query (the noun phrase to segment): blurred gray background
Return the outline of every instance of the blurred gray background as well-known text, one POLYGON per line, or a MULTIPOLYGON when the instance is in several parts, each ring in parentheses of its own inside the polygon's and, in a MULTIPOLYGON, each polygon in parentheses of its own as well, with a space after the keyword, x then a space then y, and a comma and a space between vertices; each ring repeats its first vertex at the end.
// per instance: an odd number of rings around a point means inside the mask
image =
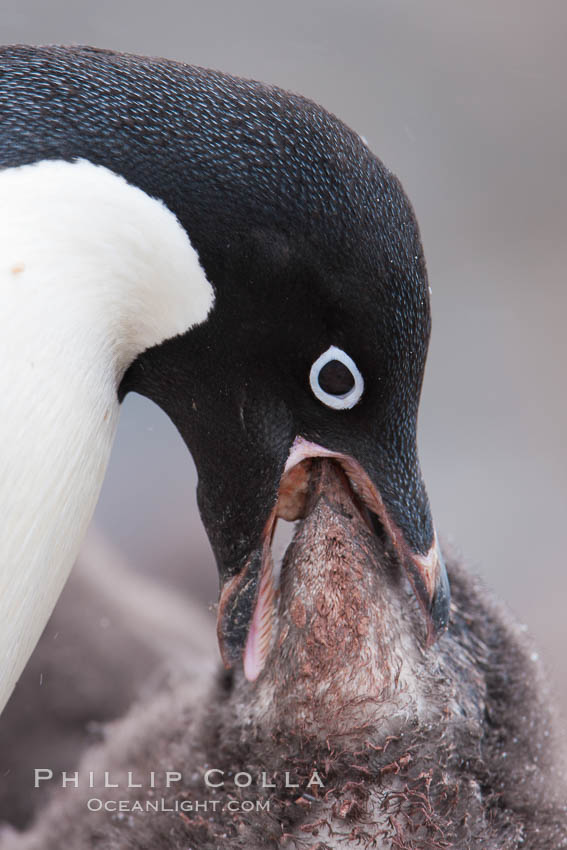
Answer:
MULTIPOLYGON (((567 568, 563 535, 567 514, 566 459, 567 404, 565 394, 567 292, 565 288, 567 204, 566 132, 567 128, 566 31, 567 7, 562 0, 475 0, 302 0, 273 3, 262 0, 97 0, 0 0, 1 42, 82 43, 187 61, 274 83, 310 96, 352 125, 400 178, 414 204, 420 221, 433 293, 434 330, 420 419, 421 459, 436 521, 442 532, 530 628, 552 674, 562 705, 567 708, 567 568)), ((161 412, 141 398, 131 397, 125 403, 114 453, 95 520, 134 564, 210 601, 216 600, 216 573, 194 501, 195 468, 174 429, 161 412)))

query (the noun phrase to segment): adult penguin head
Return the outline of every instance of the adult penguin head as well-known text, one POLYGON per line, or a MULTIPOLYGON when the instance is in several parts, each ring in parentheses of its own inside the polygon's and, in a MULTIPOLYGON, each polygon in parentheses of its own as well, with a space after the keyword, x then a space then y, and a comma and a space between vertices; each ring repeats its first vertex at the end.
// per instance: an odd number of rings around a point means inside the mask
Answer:
POLYGON ((257 676, 265 654, 272 594, 270 544, 277 516, 300 517, 311 456, 336 456, 368 513, 368 524, 389 540, 424 610, 429 641, 448 624, 449 592, 416 453, 416 418, 430 328, 428 286, 417 224, 400 185, 355 133, 314 103, 276 88, 164 60, 151 60, 85 48, 6 48, 2 50, 3 136, 0 166, 11 167, 46 159, 85 160, 104 167, 163 203, 177 217, 197 253, 203 274, 214 290, 214 303, 203 322, 138 354, 121 381, 120 398, 132 389, 151 397, 171 416, 194 456, 199 476, 198 495, 200 510, 218 562, 221 582, 219 634, 224 661, 231 665, 244 651, 246 675, 257 676))
MULTIPOLYGON (((261 668, 269 642, 272 596, 270 544, 278 515, 293 520, 302 515, 302 493, 307 489, 309 458, 328 454, 340 459, 376 533, 388 536, 424 610, 429 643, 448 623, 449 591, 416 452, 416 419, 430 329, 429 290, 417 223, 399 183, 354 134, 326 115, 336 134, 314 136, 300 171, 302 187, 296 196, 282 195, 275 189, 268 199, 260 191, 241 208, 237 197, 229 221, 217 219, 198 253, 215 290, 215 304, 207 321, 189 333, 144 353, 132 367, 122 387, 146 393, 169 413, 191 450, 198 468, 200 511, 216 555, 222 583, 218 627, 224 662, 234 663, 246 645, 247 673, 253 679, 261 668)), ((277 164, 284 175, 291 165, 284 158, 277 164)))

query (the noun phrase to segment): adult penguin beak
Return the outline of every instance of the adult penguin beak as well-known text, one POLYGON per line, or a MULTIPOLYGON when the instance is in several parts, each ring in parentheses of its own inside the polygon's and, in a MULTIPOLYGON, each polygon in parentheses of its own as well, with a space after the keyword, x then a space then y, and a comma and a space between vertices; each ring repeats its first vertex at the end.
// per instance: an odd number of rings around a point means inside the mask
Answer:
MULTIPOLYGON (((245 676, 250 680, 255 680, 261 671, 270 648, 275 602, 274 565, 271 550, 271 544, 278 518, 294 521, 304 517, 309 483, 309 460, 316 457, 334 458, 342 467, 349 483, 367 514, 369 527, 377 519, 403 567, 424 614, 425 626, 424 644, 429 647, 447 627, 449 618, 450 592, 447 574, 435 531, 427 538, 406 532, 407 523, 397 519, 394 510, 388 506, 372 476, 353 456, 331 450, 298 436, 294 441, 283 469, 274 503, 265 521, 257 544, 251 551, 243 567, 226 581, 221 590, 218 614, 217 629, 222 658, 228 668, 243 656, 245 676)), ((423 517, 429 509, 424 491, 425 504, 414 506, 413 514, 423 517)), ((433 529, 431 523, 425 522, 424 527, 433 529)))

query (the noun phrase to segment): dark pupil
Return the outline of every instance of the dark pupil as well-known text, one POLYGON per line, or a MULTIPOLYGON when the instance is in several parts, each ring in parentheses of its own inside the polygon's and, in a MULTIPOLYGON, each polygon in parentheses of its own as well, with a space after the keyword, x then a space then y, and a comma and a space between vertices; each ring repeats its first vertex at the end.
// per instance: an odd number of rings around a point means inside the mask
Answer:
POLYGON ((327 393, 333 395, 343 395, 349 392, 353 387, 355 382, 352 374, 348 368, 341 362, 337 360, 331 360, 323 366, 319 373, 319 384, 322 390, 327 393))

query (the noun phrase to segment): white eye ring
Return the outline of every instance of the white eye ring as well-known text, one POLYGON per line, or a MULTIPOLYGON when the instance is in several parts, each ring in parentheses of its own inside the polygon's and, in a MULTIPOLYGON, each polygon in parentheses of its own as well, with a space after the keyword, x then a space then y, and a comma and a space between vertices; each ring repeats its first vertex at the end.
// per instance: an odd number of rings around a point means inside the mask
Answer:
POLYGON ((335 346, 331 346, 316 359, 311 368, 309 378, 311 390, 317 399, 330 408, 337 410, 351 409, 359 402, 364 390, 364 380, 352 358, 342 350, 335 346), (333 360, 337 360, 347 367, 354 380, 354 385, 347 393, 340 395, 334 395, 326 392, 319 384, 319 375, 324 366, 333 360))

